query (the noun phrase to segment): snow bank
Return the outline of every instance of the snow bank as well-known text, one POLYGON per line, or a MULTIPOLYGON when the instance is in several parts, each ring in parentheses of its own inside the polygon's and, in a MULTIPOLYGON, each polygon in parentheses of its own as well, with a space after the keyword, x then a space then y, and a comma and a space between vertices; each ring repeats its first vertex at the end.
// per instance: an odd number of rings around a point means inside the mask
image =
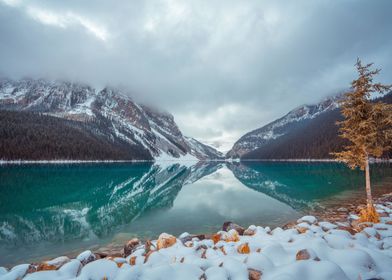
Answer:
POLYGON ((222 231, 210 236, 196 236, 185 232, 177 238, 165 233, 161 234, 158 240, 142 245, 134 241, 129 248, 129 254, 126 258, 112 257, 98 259, 91 251, 85 251, 72 260, 61 257, 44 263, 49 270, 33 272, 45 266, 32 267, 28 264, 16 266, 10 271, 0 267, 0 280, 10 279, 47 280, 71 279, 84 280, 113 280, 138 279, 142 280, 175 279, 203 279, 214 280, 229 279, 233 280, 254 279, 288 279, 292 280, 321 279, 329 280, 334 279, 342 280, 349 279, 392 279, 392 204, 387 203, 376 206, 381 215, 381 223, 358 225, 358 228, 350 228, 350 232, 338 224, 325 221, 319 222, 312 216, 304 216, 290 229, 275 228, 271 230, 267 227, 251 226, 240 235, 236 230, 231 228, 228 232, 222 231), (66 262, 57 270, 50 270, 50 266, 66 262))

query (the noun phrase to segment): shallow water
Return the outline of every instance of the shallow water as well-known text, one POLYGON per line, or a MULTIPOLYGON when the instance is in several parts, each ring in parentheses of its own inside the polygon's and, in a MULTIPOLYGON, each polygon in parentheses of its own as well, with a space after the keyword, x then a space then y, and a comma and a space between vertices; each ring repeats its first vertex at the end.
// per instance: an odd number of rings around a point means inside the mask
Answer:
MULTIPOLYGON (((231 220, 244 226, 255 224, 272 227, 284 224, 296 218, 305 212, 329 200, 350 195, 359 195, 363 193, 363 174, 359 171, 352 171, 339 164, 333 163, 304 163, 262 162, 232 163, 201 162, 193 166, 176 164, 159 165, 155 164, 116 164, 22 165, 0 165, 0 265, 8 265, 37 260, 41 258, 61 255, 85 249, 98 247, 110 243, 121 244, 130 237, 153 238, 163 231, 177 235, 186 231, 193 233, 206 233, 218 230, 224 221, 231 220)), ((372 165, 372 179, 377 192, 392 192, 392 170, 390 165, 382 165, 372 165)))

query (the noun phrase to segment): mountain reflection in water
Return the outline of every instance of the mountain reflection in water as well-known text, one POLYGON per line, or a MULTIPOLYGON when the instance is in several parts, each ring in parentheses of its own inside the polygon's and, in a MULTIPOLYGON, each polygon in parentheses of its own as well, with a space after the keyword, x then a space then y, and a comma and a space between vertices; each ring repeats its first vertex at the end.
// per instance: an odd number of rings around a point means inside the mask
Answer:
MULTIPOLYGON (((244 163, 200 162, 194 165, 170 164, 164 165, 143 163, 133 164, 34 165, 0 166, 0 254, 11 259, 19 251, 31 246, 33 253, 61 254, 72 248, 79 248, 137 236, 144 238, 156 237, 160 232, 165 231, 176 234, 186 231, 197 233, 217 230, 225 220, 233 220, 242 225, 257 224, 277 226, 299 216, 301 211, 323 199, 334 196, 345 191, 362 191, 363 174, 358 171, 351 171, 341 165, 332 163, 274 163, 248 162, 244 163)), ((375 184, 385 181, 391 182, 392 172, 389 165, 373 167, 372 179, 375 184)))

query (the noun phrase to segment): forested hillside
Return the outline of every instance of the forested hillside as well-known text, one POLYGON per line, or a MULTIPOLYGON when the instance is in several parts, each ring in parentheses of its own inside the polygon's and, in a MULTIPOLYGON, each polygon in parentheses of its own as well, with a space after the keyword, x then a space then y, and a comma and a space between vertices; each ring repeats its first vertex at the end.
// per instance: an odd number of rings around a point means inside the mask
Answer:
MULTIPOLYGON (((292 128, 285 134, 269 142, 265 145, 246 154, 241 157, 243 159, 319 159, 332 158, 331 152, 340 151, 346 141, 338 136, 338 127, 335 123, 343 118, 340 113, 340 109, 335 109, 319 115, 315 118, 306 120, 292 124, 292 128)), ((392 92, 387 95, 374 101, 381 101, 387 103, 392 103, 392 92)), ((391 158, 391 152, 384 156, 391 158)))
POLYGON ((119 139, 110 139, 103 135, 98 133, 98 127, 103 127, 99 121, 85 123, 76 121, 67 120, 32 112, 0 111, 0 159, 7 160, 15 160, 19 159, 32 160, 48 160, 61 159, 84 160, 122 160, 145 159, 152 159, 148 152, 137 147, 133 147, 128 143, 123 142, 119 139))

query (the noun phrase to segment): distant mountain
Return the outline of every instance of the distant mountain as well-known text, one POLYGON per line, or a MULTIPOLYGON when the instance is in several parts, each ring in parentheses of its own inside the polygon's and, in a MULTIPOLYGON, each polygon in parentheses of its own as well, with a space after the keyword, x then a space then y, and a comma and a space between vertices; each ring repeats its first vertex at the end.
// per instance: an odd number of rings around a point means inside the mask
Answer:
MULTIPOLYGON (((241 137, 234 145, 232 149, 227 153, 227 157, 233 158, 250 159, 312 159, 331 158, 330 152, 335 151, 339 151, 346 141, 338 136, 338 128, 335 123, 342 118, 338 106, 339 95, 334 97, 328 98, 317 104, 313 105, 305 105, 291 111, 287 115, 260 128, 250 132, 241 137)), ((389 94, 379 99, 381 101, 391 103, 392 95, 390 92, 389 94)))
POLYGON ((30 112, 30 115, 23 114, 19 117, 11 114, 3 113, 0 128, 3 132, 0 137, 0 159, 147 159, 160 158, 215 159, 223 156, 220 152, 191 138, 183 136, 172 115, 144 105, 137 104, 123 91, 113 88, 107 87, 99 91, 87 85, 69 82, 26 79, 16 81, 8 79, 0 79, 0 110, 23 112, 30 112), (23 140, 31 148, 18 147, 19 140, 23 140), (39 145, 39 143, 56 143, 54 151, 52 145, 39 145), (17 134, 9 130, 18 126, 17 134), (27 118, 34 119, 34 122, 23 120, 27 118), (10 147, 4 145, 10 145, 13 153, 7 152, 10 147), (78 148, 70 148, 77 143, 78 148), (59 136, 67 133, 66 137, 59 136))

